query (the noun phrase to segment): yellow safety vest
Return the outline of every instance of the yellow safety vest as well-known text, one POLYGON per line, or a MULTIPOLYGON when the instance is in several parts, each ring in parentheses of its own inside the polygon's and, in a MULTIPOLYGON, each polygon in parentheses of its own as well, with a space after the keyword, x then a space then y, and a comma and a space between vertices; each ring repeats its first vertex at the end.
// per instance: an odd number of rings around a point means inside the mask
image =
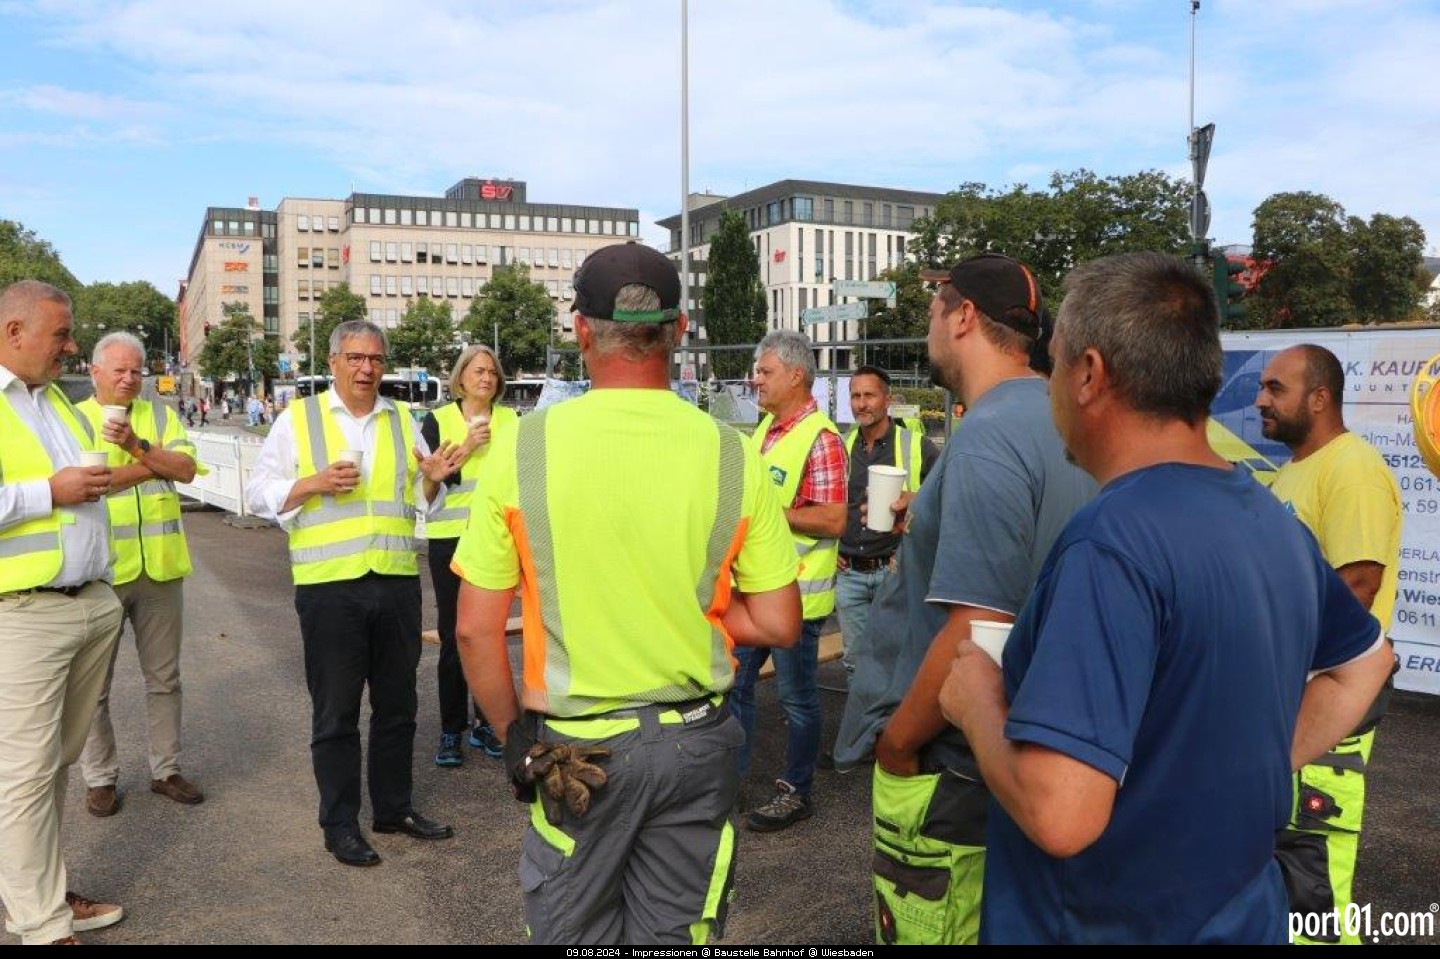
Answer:
MULTIPOLYGON (((834 591, 840 541, 836 538, 819 539, 791 530, 800 564, 797 581, 802 598, 802 615, 807 620, 828 616, 836 608, 834 591)), ((838 430, 828 417, 817 410, 802 419, 761 456, 777 489, 782 506, 788 509, 795 497, 811 449, 820 432, 827 431, 838 435, 838 430)), ((773 415, 765 414, 754 433, 756 449, 760 450, 773 419, 773 415)))
MULTIPOLYGON (((0 532, 0 592, 10 592, 46 585, 58 575, 63 563, 61 528, 76 523, 74 511, 67 507, 53 507, 49 514, 11 526, 0 532)), ((57 467, 40 440, 16 413, 7 397, 0 396, 0 484, 13 484, 40 479, 47 480, 57 472, 57 467)), ((55 383, 47 386, 47 394, 80 450, 96 450, 95 435, 90 426, 55 383)))
MULTIPOLYGON (((117 586, 137 580, 142 571, 154 581, 171 581, 191 574, 192 565, 181 521, 180 499, 173 482, 156 477, 106 497, 111 527, 111 540, 114 557, 113 582, 117 586)), ((147 440, 156 448, 181 451, 195 460, 196 452, 178 419, 162 405, 136 399, 130 406, 130 426, 136 436, 147 440)), ((77 405, 99 436, 103 426, 104 411, 98 400, 93 397, 77 405)), ((133 463, 129 453, 111 444, 103 444, 108 453, 108 462, 112 469, 133 463)))
MULTIPOLYGON (((907 474, 905 489, 911 492, 919 491, 921 479, 920 473, 922 464, 921 441, 921 434, 913 430, 900 426, 897 421, 895 433, 895 466, 904 469, 907 474)), ((845 435, 844 441, 847 454, 853 454, 854 446, 861 431, 858 425, 845 435)))
MULTIPOLYGON (((460 483, 447 489, 445 505, 436 515, 427 521, 426 538, 431 540, 458 538, 463 532, 469 520, 472 497, 477 487, 478 477, 490 451, 518 427, 518 416, 513 409, 493 405, 491 413, 491 441, 473 452, 462 467, 460 483)), ((432 411, 437 423, 441 442, 462 443, 468 431, 468 425, 458 404, 452 403, 432 411)))
MULTIPOLYGON (((370 464, 370 479, 349 494, 310 496, 288 532, 293 581, 298 585, 354 580, 370 572, 394 575, 419 575, 416 557, 414 483, 417 468, 410 451, 415 444, 413 423, 406 404, 395 402, 392 408, 376 412, 374 447, 363 452, 370 464)), ((349 446, 330 407, 330 390, 290 405, 299 477, 311 476, 329 466, 335 454, 349 446)))

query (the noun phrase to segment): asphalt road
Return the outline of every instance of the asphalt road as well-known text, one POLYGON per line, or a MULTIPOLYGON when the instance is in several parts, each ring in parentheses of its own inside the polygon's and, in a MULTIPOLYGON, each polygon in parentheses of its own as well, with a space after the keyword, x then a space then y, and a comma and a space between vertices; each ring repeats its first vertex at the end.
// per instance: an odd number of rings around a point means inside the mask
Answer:
MULTIPOLYGON (((465 766, 447 771, 431 764, 438 727, 434 672, 437 649, 425 646, 421 664, 415 788, 417 809, 456 827, 453 840, 426 844, 391 834, 371 838, 385 862, 366 870, 341 866, 323 850, 308 752, 309 707, 283 534, 277 529, 236 529, 217 512, 191 512, 185 518, 196 569, 188 583, 183 671, 186 700, 184 772, 208 794, 203 805, 185 808, 149 791, 144 754, 142 685, 130 638, 124 636, 111 706, 120 742, 122 810, 103 821, 86 814, 78 771, 71 775, 64 840, 72 888, 92 898, 123 903, 128 917, 115 927, 81 936, 95 944, 396 943, 522 943, 525 935, 516 868, 525 810, 509 798, 499 764, 468 751, 465 766)), ((869 913, 868 774, 819 773, 814 818, 777 835, 740 834, 737 891, 726 944, 785 945, 863 944, 872 941, 869 913)), ((1440 756, 1431 744, 1440 714, 1440 698, 1401 695, 1377 738, 1368 826, 1362 842, 1358 901, 1371 904, 1377 921, 1383 911, 1428 912, 1440 896, 1440 847, 1434 822, 1440 756)), ((772 682, 760 691, 760 740, 747 790, 761 797, 782 763, 783 728, 772 682)), ((822 693, 828 739, 832 737, 843 697, 822 693)), ((839 663, 821 666, 821 683, 843 685, 839 663)), ((1406 942, 1440 942, 1430 936, 1389 937, 1406 942)), ((424 574, 428 629, 435 622, 424 574)), ((1224 823, 1196 823, 1176 828, 1220 829, 1224 823)))

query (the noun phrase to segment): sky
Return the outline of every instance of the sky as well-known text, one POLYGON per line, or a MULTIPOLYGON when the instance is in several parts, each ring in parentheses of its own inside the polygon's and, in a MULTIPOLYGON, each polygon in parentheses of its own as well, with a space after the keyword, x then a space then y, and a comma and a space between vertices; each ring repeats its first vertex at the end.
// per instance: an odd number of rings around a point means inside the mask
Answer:
MULTIPOLYGON (((341 198, 359 192, 437 196, 466 175, 526 180, 530 201, 638 208, 645 238, 663 247, 669 239, 653 222, 680 211, 681 19, 679 0, 430 0, 423 2, 250 0, 231 4, 172 0, 0 0, 0 219, 17 220, 54 245, 81 282, 147 280, 171 296, 184 276, 208 206, 243 206, 251 195, 271 210, 285 197, 341 198)), ((1155 169, 1189 179, 1191 0, 991 0, 690 0, 688 16, 690 187, 729 195, 789 177, 943 192, 968 182, 1042 187, 1053 172, 1087 169, 1105 177, 1155 169)), ((1327 195, 1354 216, 1411 216, 1427 230, 1427 254, 1440 253, 1440 81, 1440 3, 1430 0, 1203 0, 1196 25, 1195 123, 1217 125, 1205 186, 1213 212, 1210 236, 1219 243, 1249 243, 1253 209, 1275 192, 1307 190, 1327 195)))

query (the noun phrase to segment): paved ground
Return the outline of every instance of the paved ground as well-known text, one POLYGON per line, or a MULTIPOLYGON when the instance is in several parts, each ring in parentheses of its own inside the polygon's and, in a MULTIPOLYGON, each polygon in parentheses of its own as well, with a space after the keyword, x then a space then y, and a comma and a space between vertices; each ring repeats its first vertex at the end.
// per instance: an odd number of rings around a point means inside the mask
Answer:
MULTIPOLYGON (((456 839, 431 845, 393 836, 372 837, 385 863, 367 871, 340 866, 322 849, 307 746, 309 711, 283 536, 277 529, 235 530, 217 512, 197 512, 185 517, 197 569, 187 588, 185 770, 209 795, 201 807, 182 807, 149 792, 143 752, 141 684, 131 645, 120 656, 113 710, 120 738, 124 808, 104 821, 85 814, 78 772, 70 784, 65 839, 72 889, 126 905, 127 919, 111 929, 84 935, 89 942, 118 944, 367 943, 522 943, 523 923, 515 869, 524 811, 508 797, 498 763, 473 757, 459 770, 440 770, 429 761, 438 727, 434 674, 436 647, 425 646, 422 661, 415 795, 421 812, 456 825, 456 839)), ((856 944, 870 942, 868 871, 868 775, 819 773, 816 815, 812 820, 776 836, 740 835, 739 889, 726 942, 730 944, 856 944)), ((1372 813, 1362 847, 1361 901, 1381 910, 1426 911, 1440 896, 1440 844, 1433 821, 1440 762, 1431 740, 1440 718, 1440 698, 1401 696, 1376 747, 1372 813)), ((761 740, 748 790, 759 796, 779 767, 783 729, 772 683, 761 687, 761 740)), ((842 697, 825 693, 827 737, 832 735, 842 697)), ((821 668, 822 683, 842 684, 838 663, 821 668)), ((1176 828, 1224 828, 1224 823, 1196 823, 1176 828)))

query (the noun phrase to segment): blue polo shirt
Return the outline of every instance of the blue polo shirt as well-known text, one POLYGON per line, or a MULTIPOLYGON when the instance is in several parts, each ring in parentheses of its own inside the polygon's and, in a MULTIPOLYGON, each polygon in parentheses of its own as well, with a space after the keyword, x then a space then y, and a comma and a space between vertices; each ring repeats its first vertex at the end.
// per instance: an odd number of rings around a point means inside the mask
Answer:
POLYGON ((1286 942, 1287 899, 1273 855, 1275 832, 1287 822, 1292 802, 1290 751, 1307 672, 1341 665, 1371 649, 1380 629, 1322 557, 1311 535, 1277 500, 1242 471, 1167 463, 1118 477, 1074 516, 1052 549, 1006 647, 1003 672, 1010 709, 1005 736, 1057 750, 1108 774, 1120 784, 1110 822, 1094 845, 1068 860, 1052 859, 1029 841, 996 802, 989 821, 981 942, 1130 943, 1286 942))

